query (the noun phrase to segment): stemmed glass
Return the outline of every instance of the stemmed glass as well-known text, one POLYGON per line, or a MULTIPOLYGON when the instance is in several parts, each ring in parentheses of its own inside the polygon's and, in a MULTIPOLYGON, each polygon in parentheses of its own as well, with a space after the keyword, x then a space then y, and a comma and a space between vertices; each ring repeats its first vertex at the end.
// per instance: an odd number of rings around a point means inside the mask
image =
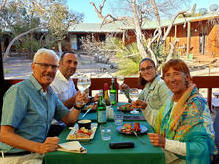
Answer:
MULTIPOLYGON (((139 90, 137 88, 134 88, 130 89, 129 95, 132 100, 132 101, 136 101, 138 99, 139 95, 139 90)), ((136 108, 135 108, 129 113, 134 114, 138 114, 139 112, 139 110, 138 112, 136 108)))
POLYGON ((77 86, 78 88, 81 92, 82 94, 90 85, 90 83, 87 77, 85 76, 87 75, 81 75, 78 77, 77 86))
MULTIPOLYGON (((79 75, 77 83, 77 86, 81 93, 83 93, 88 87, 89 89, 89 87, 91 84, 90 78, 89 78, 85 75, 79 75)), ((86 102, 83 102, 83 106, 85 103, 86 102)))
MULTIPOLYGON (((118 76, 117 79, 117 83, 121 86, 124 82, 124 77, 122 76, 118 76)), ((122 94, 123 93, 120 89, 120 93, 122 94)))

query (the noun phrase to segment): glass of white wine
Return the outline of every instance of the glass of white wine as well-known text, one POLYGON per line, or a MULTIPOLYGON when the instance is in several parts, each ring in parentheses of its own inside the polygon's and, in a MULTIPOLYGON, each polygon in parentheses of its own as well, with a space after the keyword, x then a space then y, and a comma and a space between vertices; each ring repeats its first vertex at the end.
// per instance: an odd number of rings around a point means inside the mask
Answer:
MULTIPOLYGON (((90 79, 85 75, 79 75, 77 83, 77 86, 81 93, 83 93, 86 89, 90 87, 91 83, 90 79)), ((83 106, 85 103, 86 102, 83 102, 83 106)))
MULTIPOLYGON (((132 101, 136 101, 138 99, 139 95, 139 90, 136 88, 131 88, 129 92, 129 95, 132 101)), ((139 110, 138 112, 136 108, 135 108, 129 113, 134 114, 139 114, 139 110)))

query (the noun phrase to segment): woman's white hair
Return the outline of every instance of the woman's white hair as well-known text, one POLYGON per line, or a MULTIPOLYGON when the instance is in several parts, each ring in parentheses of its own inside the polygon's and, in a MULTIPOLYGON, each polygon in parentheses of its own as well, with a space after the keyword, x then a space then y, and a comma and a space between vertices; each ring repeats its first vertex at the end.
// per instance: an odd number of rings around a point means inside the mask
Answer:
POLYGON ((42 48, 38 50, 35 54, 33 60, 33 62, 36 62, 37 59, 43 55, 48 54, 49 54, 55 57, 57 61, 59 61, 59 57, 57 56, 56 52, 50 49, 42 48))

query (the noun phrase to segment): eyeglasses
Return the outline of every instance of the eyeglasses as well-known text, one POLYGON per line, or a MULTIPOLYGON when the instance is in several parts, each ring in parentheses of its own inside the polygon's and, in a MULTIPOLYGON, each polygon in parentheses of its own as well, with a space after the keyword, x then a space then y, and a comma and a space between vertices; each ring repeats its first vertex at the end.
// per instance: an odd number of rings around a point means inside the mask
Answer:
POLYGON ((164 76, 164 79, 176 78, 180 78, 184 75, 183 74, 182 72, 173 72, 172 74, 168 73, 167 72, 164 76))
POLYGON ((33 63, 36 64, 40 65, 43 69, 47 69, 51 66, 52 69, 57 69, 58 67, 58 65, 55 65, 43 63, 35 63, 37 62, 33 63))
POLYGON ((148 71, 151 71, 154 67, 155 66, 148 66, 144 68, 140 68, 140 70, 139 68, 140 72, 148 71))

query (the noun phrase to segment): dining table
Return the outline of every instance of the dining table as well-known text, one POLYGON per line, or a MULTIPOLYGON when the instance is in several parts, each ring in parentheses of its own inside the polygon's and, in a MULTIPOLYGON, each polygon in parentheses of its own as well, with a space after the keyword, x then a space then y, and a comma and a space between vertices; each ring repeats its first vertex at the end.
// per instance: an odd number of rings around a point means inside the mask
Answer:
MULTIPOLYGON (((82 146, 87 149, 87 153, 83 154, 84 153, 77 153, 58 151, 50 152, 45 154, 44 159, 44 164, 73 164, 71 163, 78 164, 110 164, 164 164, 165 162, 164 152, 163 152, 162 148, 153 146, 150 142, 149 137, 147 133, 153 133, 153 129, 144 118, 141 110, 140 113, 136 115, 131 114, 126 112, 122 114, 124 115, 123 124, 128 123, 132 123, 139 122, 141 126, 145 126, 148 132, 137 136, 128 134, 123 134, 118 128, 115 124, 113 120, 108 120, 105 125, 98 125, 93 139, 84 141, 79 141, 82 146), (115 142, 134 142, 134 148, 111 149, 109 144, 115 142), (111 139, 107 141, 101 140, 101 133, 100 128, 102 126, 107 126, 111 128, 111 139)), ((69 142, 66 139, 70 131, 70 127, 66 127, 59 136, 60 140, 60 144, 61 143, 69 142)), ((97 118, 96 112, 89 112, 83 119, 89 119, 93 121, 91 122, 96 122, 97 118)), ((125 103, 117 103, 117 105, 112 106, 113 110, 114 110, 114 114, 122 112, 117 110, 120 108, 118 107, 125 103)), ((81 113, 79 119, 82 119, 83 112, 81 113)))

